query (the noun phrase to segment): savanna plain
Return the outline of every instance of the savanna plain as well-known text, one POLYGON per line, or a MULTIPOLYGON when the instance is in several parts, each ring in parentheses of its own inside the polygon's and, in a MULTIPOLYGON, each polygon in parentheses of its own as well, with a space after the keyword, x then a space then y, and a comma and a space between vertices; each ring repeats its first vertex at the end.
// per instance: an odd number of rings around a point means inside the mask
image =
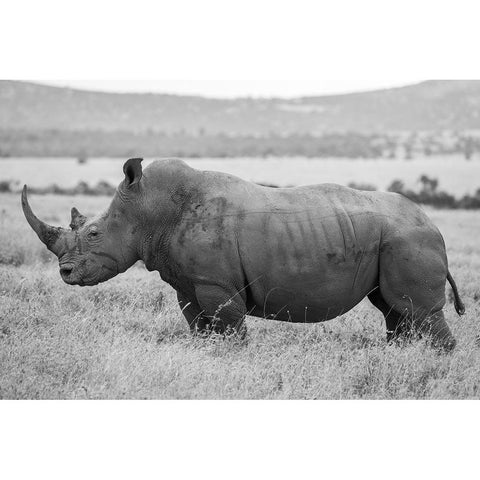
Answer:
MULTIPOLYGON (((74 287, 64 284, 59 275, 57 259, 42 245, 24 219, 18 193, 2 193, 0 197, 0 399, 113 399, 121 398, 212 399, 469 399, 480 397, 480 348, 476 340, 480 332, 480 211, 428 210, 429 215, 440 229, 446 242, 450 268, 468 310, 463 317, 456 316, 449 287, 447 291, 446 318, 459 344, 454 352, 446 355, 428 347, 424 339, 402 344, 386 344, 384 318, 366 301, 336 320, 317 324, 290 324, 247 317, 248 335, 246 340, 192 337, 176 301, 175 292, 154 273, 149 273, 140 262, 123 274, 105 283, 92 287, 74 287)), ((68 226, 70 208, 75 205, 86 215, 96 214, 108 206, 110 197, 31 195, 30 202, 36 214, 47 223, 68 226)))

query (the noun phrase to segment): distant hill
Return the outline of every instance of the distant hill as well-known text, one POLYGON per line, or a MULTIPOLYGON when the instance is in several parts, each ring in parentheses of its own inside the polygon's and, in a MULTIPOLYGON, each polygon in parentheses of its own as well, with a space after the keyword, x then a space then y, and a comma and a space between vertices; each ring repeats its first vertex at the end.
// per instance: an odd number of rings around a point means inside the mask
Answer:
POLYGON ((95 156, 176 156, 185 157, 286 156, 370 158, 387 157, 414 158, 417 154, 426 155, 459 153, 470 159, 480 148, 480 81, 456 81, 429 81, 410 86, 360 93, 287 99, 263 98, 216 99, 191 96, 94 92, 15 81, 0 81, 0 157, 17 156, 75 156, 81 158, 95 156))
POLYGON ((0 81, 0 129, 19 129, 33 131, 51 130, 86 131, 110 131, 184 133, 191 135, 215 134, 264 136, 273 134, 282 135, 300 134, 321 135, 327 132, 354 132, 427 131, 480 129, 480 81, 442 81, 425 82, 410 86, 360 93, 287 99, 254 99, 250 98, 228 99, 215 99, 191 96, 93 92, 14 81, 0 81))

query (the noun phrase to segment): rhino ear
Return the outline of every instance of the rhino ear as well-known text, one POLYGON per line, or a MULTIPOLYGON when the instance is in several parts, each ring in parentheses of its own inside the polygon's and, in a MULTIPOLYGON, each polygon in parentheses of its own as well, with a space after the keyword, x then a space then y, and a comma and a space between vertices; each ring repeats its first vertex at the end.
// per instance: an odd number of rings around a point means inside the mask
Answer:
POLYGON ((142 176, 142 168, 141 163, 143 160, 143 158, 131 158, 125 163, 123 167, 123 171, 125 175, 124 183, 126 187, 130 187, 137 184, 140 180, 142 176))
POLYGON ((71 210, 71 219, 70 228, 73 230, 77 230, 84 225, 86 221, 86 217, 81 214, 74 206, 71 210))

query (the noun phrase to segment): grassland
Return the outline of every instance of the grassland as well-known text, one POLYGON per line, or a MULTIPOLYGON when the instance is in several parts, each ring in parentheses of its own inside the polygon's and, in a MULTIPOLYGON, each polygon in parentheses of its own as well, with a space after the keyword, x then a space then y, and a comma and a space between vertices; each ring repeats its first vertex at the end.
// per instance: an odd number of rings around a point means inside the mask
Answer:
MULTIPOLYGON (((71 287, 61 281, 56 260, 37 239, 24 220, 17 195, 1 194, 0 199, 0 398, 106 398, 339 399, 480 398, 480 348, 474 344, 480 328, 480 213, 460 211, 428 211, 445 236, 452 271, 467 307, 467 314, 460 318, 455 314, 450 295, 446 310, 447 318, 458 341, 458 348, 451 355, 439 354, 420 340, 404 346, 386 345, 383 317, 366 302, 340 318, 323 324, 298 325, 248 318, 249 335, 245 342, 217 338, 201 339, 191 337, 176 302, 173 290, 155 273, 150 273, 138 264, 124 274, 96 287, 71 287)), ((31 203, 40 217, 51 223, 68 225, 70 207, 74 205, 87 215, 106 208, 110 199, 103 197, 78 197, 32 196, 31 203)))

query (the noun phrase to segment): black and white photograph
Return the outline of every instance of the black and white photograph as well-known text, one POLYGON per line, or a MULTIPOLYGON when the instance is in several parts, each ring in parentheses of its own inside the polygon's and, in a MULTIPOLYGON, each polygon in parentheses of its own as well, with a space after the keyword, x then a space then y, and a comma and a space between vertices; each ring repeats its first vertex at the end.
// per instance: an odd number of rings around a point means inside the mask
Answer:
MULTIPOLYGON (((477 418, 480 395, 480 71, 473 48, 477 39, 474 11, 469 14, 459 5, 399 6, 394 10, 379 2, 340 2, 337 6, 300 2, 245 4, 179 2, 178 6, 140 2, 128 6, 78 5, 67 12, 61 2, 25 6, 26 22, 19 26, 19 5, 5 19, 5 72, 0 64, 0 407, 13 408, 25 424, 34 412, 57 411, 60 429, 85 415, 93 426, 88 436, 103 432, 93 418, 123 418, 128 425, 143 409, 142 425, 167 417, 175 433, 190 414, 203 426, 192 426, 189 447, 213 462, 216 454, 215 424, 251 422, 250 435, 292 424, 294 431, 311 420, 316 429, 326 419, 360 417, 354 437, 367 429, 376 407, 392 437, 397 429, 419 439, 418 421, 409 430, 402 421, 423 410, 425 430, 442 429, 466 406, 461 424, 477 418), (215 440, 202 441, 200 431, 212 429, 215 440)), ((301 435, 279 430, 274 436, 285 446, 301 435)), ((283 473, 304 478, 308 471, 289 467, 283 473)), ((232 460, 249 463, 248 456, 236 451, 232 460)), ((37 421, 48 431, 47 414, 37 421)), ((131 478, 140 472, 123 469, 131 478)))
POLYGON ((59 85, 42 82, 1 81, 2 295, 3 299, 1 393, 4 398, 347 399, 477 398, 480 394, 480 344, 477 349, 480 279, 474 268, 480 244, 480 81, 428 80, 412 84, 306 97, 215 97, 157 93, 163 82, 149 84, 155 92, 139 93, 142 82, 90 82, 88 90, 73 80, 59 85))

